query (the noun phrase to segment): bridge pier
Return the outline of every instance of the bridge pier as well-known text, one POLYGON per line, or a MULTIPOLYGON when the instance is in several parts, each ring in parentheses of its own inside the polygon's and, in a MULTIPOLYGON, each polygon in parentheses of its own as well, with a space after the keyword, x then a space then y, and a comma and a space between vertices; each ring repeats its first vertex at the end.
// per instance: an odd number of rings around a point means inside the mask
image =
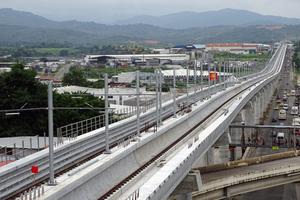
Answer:
POLYGON ((230 153, 229 148, 229 142, 228 144, 219 146, 219 163, 224 163, 229 162, 230 153))
MULTIPOLYGON (((254 112, 253 105, 252 101, 248 101, 250 102, 247 102, 242 111, 244 113, 245 119, 245 125, 255 124, 253 123, 255 123, 254 116, 254 112)), ((245 137, 251 137, 251 133, 253 132, 253 129, 246 129, 244 130, 245 132, 245 137)), ((245 138, 246 142, 248 141, 245 138)))
POLYGON ((254 124, 259 124, 259 118, 260 120, 259 114, 260 110, 259 112, 259 101, 257 96, 254 96, 251 100, 253 106, 254 114, 254 124))
POLYGON ((261 91, 257 93, 258 100, 259 114, 259 119, 263 117, 263 104, 262 95, 261 91))
MULTIPOLYGON (((237 144, 243 143, 243 141, 241 141, 242 137, 242 129, 238 128, 232 128, 230 131, 230 135, 232 142, 232 143, 237 144)), ((236 125, 240 125, 245 121, 244 117, 244 113, 240 112, 231 123, 232 124, 236 125)))
POLYGON ((268 93, 266 89, 267 88, 262 88, 263 92, 263 112, 265 112, 269 102, 268 93))
POLYGON ((192 200, 192 192, 200 190, 202 186, 202 182, 200 172, 199 170, 194 170, 196 171, 190 171, 188 175, 184 178, 172 193, 167 199, 168 200, 192 200))

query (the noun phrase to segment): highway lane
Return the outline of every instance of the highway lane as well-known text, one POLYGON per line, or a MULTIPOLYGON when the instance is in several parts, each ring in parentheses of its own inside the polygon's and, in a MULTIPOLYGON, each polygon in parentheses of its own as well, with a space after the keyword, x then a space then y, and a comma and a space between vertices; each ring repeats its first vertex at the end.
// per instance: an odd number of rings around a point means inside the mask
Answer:
MULTIPOLYGON (((242 195, 241 200, 248 200, 259 199, 266 200, 270 199, 275 200, 285 200, 300 199, 300 192, 299 187, 300 189, 300 183, 292 183, 270 188, 248 193, 242 195)), ((279 110, 274 110, 274 106, 279 105, 276 101, 276 98, 273 99, 272 105, 272 109, 270 113, 270 116, 267 121, 268 124, 279 125, 279 123, 285 123, 285 125, 292 125, 292 120, 294 116, 291 115, 291 108, 293 104, 295 97, 290 96, 286 102, 289 106, 287 114, 287 120, 279 120, 276 122, 272 122, 272 117, 276 117, 278 120, 279 110)), ((288 68, 283 68, 282 71, 281 80, 279 88, 278 93, 282 99, 284 92, 289 93, 294 87, 292 80, 293 80, 293 75, 291 65, 289 68, 291 70, 287 70, 288 68), (286 84, 289 83, 289 85, 286 84)), ((266 148, 259 148, 259 147, 252 152, 251 157, 257 157, 272 154, 284 152, 288 150, 287 148, 280 148, 277 150, 266 148)), ((271 130, 265 130, 262 134, 262 138, 269 138, 266 140, 270 140, 270 134, 271 130)), ((285 134, 286 138, 288 138, 288 132, 286 129, 285 134)), ((287 66, 287 60, 285 60, 285 66, 287 66)), ((290 138, 293 138, 293 135, 291 133, 290 138)), ((289 149, 292 150, 292 148, 289 149)))
POLYGON ((64 74, 68 73, 70 68, 72 64, 68 63, 70 64, 67 64, 60 69, 59 69, 58 73, 57 71, 54 77, 55 80, 59 79, 63 79, 61 78, 65 75, 64 74))

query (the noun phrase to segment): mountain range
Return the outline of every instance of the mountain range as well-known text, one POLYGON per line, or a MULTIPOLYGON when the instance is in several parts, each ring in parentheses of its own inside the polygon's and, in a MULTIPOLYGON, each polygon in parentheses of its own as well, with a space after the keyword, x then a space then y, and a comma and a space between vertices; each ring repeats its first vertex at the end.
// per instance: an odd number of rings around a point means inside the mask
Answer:
POLYGON ((77 45, 90 44, 94 45, 109 44, 117 44, 135 41, 140 44, 147 40, 155 40, 162 44, 185 44, 189 43, 200 44, 220 42, 262 42, 279 41, 283 39, 298 39, 300 36, 300 20, 288 18, 272 16, 266 16, 246 11, 230 9, 225 9, 218 11, 205 12, 201 13, 187 12, 176 13, 159 17, 147 16, 138 16, 127 20, 123 20, 110 25, 101 24, 93 22, 67 21, 60 22, 49 20, 43 17, 28 12, 18 11, 8 8, 1 8, 0 13, 0 44, 31 43, 39 43, 43 42, 50 43, 68 43, 77 45))
POLYGON ((185 11, 186 12, 175 13, 157 17, 158 16, 150 16, 144 15, 132 17, 133 18, 118 21, 112 24, 124 25, 140 23, 141 24, 147 24, 161 27, 165 28, 180 29, 184 29, 194 27, 205 27, 225 25, 241 26, 264 25, 295 25, 300 24, 300 19, 292 18, 281 17, 277 16, 263 15, 245 10, 239 10, 227 8, 217 11, 213 11, 201 12, 201 13, 185 11))

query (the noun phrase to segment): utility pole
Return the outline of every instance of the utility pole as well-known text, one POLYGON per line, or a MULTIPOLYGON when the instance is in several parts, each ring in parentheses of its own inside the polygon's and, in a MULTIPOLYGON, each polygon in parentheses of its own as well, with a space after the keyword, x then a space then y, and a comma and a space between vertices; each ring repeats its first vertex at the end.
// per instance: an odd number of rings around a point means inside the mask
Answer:
POLYGON ((105 137, 106 149, 105 153, 108 154, 112 153, 111 152, 109 148, 109 126, 108 117, 109 119, 108 110, 109 112, 108 107, 108 74, 103 75, 105 76, 105 137))
POLYGON ((49 140, 49 167, 50 175, 48 185, 55 185, 57 184, 55 180, 54 179, 54 159, 53 140, 53 94, 52 85, 52 81, 48 81, 48 122, 49 140))

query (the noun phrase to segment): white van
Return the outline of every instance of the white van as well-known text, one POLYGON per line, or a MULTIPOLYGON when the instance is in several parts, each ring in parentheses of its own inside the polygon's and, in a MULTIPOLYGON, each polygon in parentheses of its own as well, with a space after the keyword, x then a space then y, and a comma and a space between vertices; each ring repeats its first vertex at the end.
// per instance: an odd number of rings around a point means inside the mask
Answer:
POLYGON ((290 94, 291 96, 295 96, 295 90, 291 90, 290 94))
POLYGON ((292 126, 300 126, 300 118, 294 118, 292 124, 292 126))
POLYGON ((281 143, 281 144, 285 142, 285 134, 283 132, 279 132, 277 135, 276 140, 277 143, 281 143))
POLYGON ((298 107, 297 106, 293 106, 291 109, 291 115, 298 115, 298 107))

